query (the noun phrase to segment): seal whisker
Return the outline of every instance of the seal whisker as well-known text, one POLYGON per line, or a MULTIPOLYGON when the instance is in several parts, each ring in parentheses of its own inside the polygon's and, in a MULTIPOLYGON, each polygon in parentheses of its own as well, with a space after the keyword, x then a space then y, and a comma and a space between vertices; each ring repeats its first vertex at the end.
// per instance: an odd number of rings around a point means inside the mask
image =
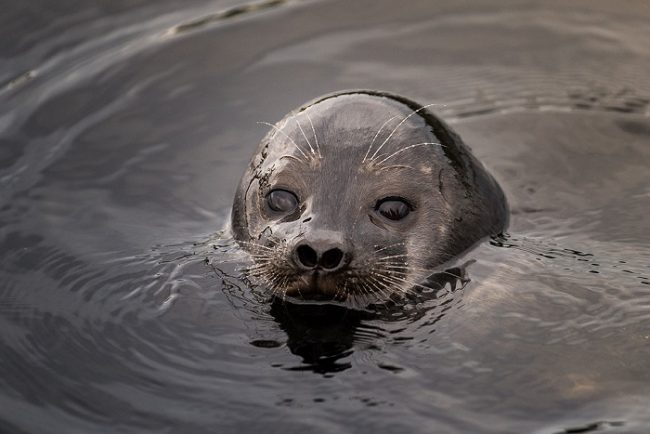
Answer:
POLYGON ((379 265, 385 266, 386 265, 400 265, 407 266, 408 262, 405 260, 388 258, 386 259, 380 259, 374 262, 379 265))
POLYGON ((298 126, 310 149, 312 154, 316 155, 316 153, 305 133, 300 123, 297 119, 294 119, 295 122, 298 126))
POLYGON ((279 283, 278 288, 282 293, 282 296, 283 302, 286 298, 287 288, 289 281, 290 277, 286 274, 279 283))
POLYGON ((278 270, 275 270, 268 273, 268 278, 274 285, 274 287, 278 287, 279 286, 278 284, 280 281, 282 277, 278 270))
MULTIPOLYGON (((369 273, 370 275, 374 275, 384 277, 390 275, 388 274, 380 272, 385 269, 383 266, 379 268, 376 267, 372 269, 369 273)), ((390 273, 397 273, 397 271, 393 271, 390 273)), ((407 274, 405 273, 400 273, 403 274, 407 274)))
POLYGON ((264 280, 269 280, 271 279, 273 274, 267 269, 262 269, 264 270, 259 270, 252 272, 247 273, 249 277, 253 278, 254 279, 262 278, 264 280))
POLYGON ((418 271, 411 268, 409 268, 408 265, 402 264, 396 265, 398 264, 382 264, 382 268, 387 270, 391 270, 395 272, 406 270, 411 270, 418 271))
POLYGON ((378 293, 382 290, 382 286, 380 281, 375 276, 379 275, 380 274, 374 272, 370 272, 367 277, 366 282, 369 286, 373 286, 378 293), (381 286, 377 286, 378 283, 381 286))
POLYGON ((383 280, 383 284, 386 289, 387 294, 385 297, 387 300, 391 298, 391 295, 397 292, 403 295, 412 293, 412 291, 408 288, 398 282, 391 281, 385 278, 383 280))
POLYGON ((276 255, 273 254, 273 252, 261 251, 263 252, 252 252, 251 255, 256 262, 258 261, 256 260, 262 260, 273 259, 276 255))
POLYGON ((375 164, 380 165, 389 159, 401 153, 413 148, 423 146, 432 145, 436 145, 441 147, 445 146, 441 144, 436 142, 424 142, 416 144, 407 146, 407 147, 400 149, 384 158, 377 162, 375 164))
POLYGON ((354 287, 351 292, 348 289, 348 298, 351 301, 356 303, 357 299, 366 299, 366 294, 368 294, 367 279, 365 279, 358 282, 354 287))
POLYGON ((265 278, 273 275, 277 273, 275 270, 271 270, 267 267, 265 267, 257 270, 253 270, 248 273, 249 276, 257 278, 258 277, 265 277, 265 278))
POLYGON ((366 281, 363 285, 364 290, 363 293, 364 305, 369 305, 371 301, 371 297, 374 291, 371 290, 370 285, 370 281, 366 281))
POLYGON ((241 243, 249 246, 258 247, 273 251, 274 249, 270 247, 264 245, 257 242, 247 241, 243 241, 242 239, 241 243))
POLYGON ((390 118, 382 124, 377 132, 373 138, 373 139, 370 144, 362 161, 362 163, 366 161, 367 158, 370 151, 371 151, 372 147, 378 136, 386 125, 394 119, 398 117, 399 116, 395 115, 390 118))
POLYGON ((401 266, 408 267, 409 263, 405 260, 391 260, 387 261, 379 260, 380 261, 375 261, 375 264, 382 267, 391 266, 401 266))
MULTIPOLYGON (((389 298, 388 297, 390 296, 390 292, 388 290, 388 286, 385 281, 382 281, 377 278, 377 274, 373 275, 375 276, 370 276, 369 281, 374 283, 379 286, 375 286, 376 289, 377 287, 377 292, 383 297, 389 298)), ((379 276, 381 276, 380 273, 379 276)))
POLYGON ((396 288, 400 293, 408 295, 409 294, 415 294, 411 286, 406 286, 409 285, 401 281, 393 279, 388 276, 381 276, 383 277, 385 282, 386 282, 386 286, 387 288, 389 283, 390 284, 396 287, 396 288))
POLYGON ((254 264, 250 266, 245 268, 244 269, 245 272, 255 272, 260 270, 261 269, 267 269, 266 264, 261 265, 259 264, 254 264))
POLYGON ((275 251, 274 249, 266 246, 265 245, 253 242, 242 241, 242 244, 257 248, 265 249, 269 251, 275 251))
POLYGON ((282 134, 292 142, 292 143, 300 153, 304 156, 306 160, 309 160, 309 158, 302 149, 296 143, 292 138, 283 131, 276 126, 270 123, 266 122, 257 122, 271 127, 276 131, 282 134))
POLYGON ((253 271, 265 268, 268 268, 269 264, 273 264, 274 262, 273 260, 269 258, 270 259, 263 258, 265 259, 258 259, 254 258, 255 262, 255 263, 247 268, 247 270, 253 271))
POLYGON ((413 111, 402 119, 383 142, 373 154, 371 157, 371 162, 375 158, 378 153, 393 135, 402 124, 407 121, 410 117, 427 108, 434 105, 439 105, 435 103, 430 103, 432 104, 425 105, 413 111))
POLYGON ((405 243, 403 242, 399 242, 397 243, 391 244, 377 250, 375 250, 375 253, 377 253, 390 248, 400 246, 405 246, 405 243))
POLYGON ((389 275, 376 270, 375 271, 371 271, 369 274, 369 279, 373 279, 379 281, 379 277, 380 278, 384 281, 383 286, 386 287, 386 282, 390 282, 391 281, 387 278, 391 277, 389 275))
POLYGON ((317 135, 311 117, 310 118, 309 113, 305 112, 305 114, 307 117, 310 123, 313 134, 313 135, 318 152, 319 158, 323 159, 321 152, 317 135))
POLYGON ((370 301, 370 295, 373 294, 375 299, 377 298, 377 294, 382 295, 383 295, 383 291, 381 287, 378 287, 376 283, 370 278, 369 279, 366 283, 365 281, 364 287, 366 287, 366 292, 367 296, 364 296, 365 301, 365 305, 366 305, 370 304, 369 299, 370 301))
POLYGON ((385 261, 376 261, 371 265, 376 266, 377 266, 381 268, 384 268, 388 266, 402 266, 407 267, 408 263, 404 260, 389 260, 385 261))
POLYGON ((401 267, 410 270, 421 272, 429 272, 433 273, 433 270, 424 267, 420 267, 411 263, 405 262, 385 262, 380 264, 382 268, 386 268, 391 266, 396 267, 401 267))
POLYGON ((255 251, 251 251, 250 255, 251 255, 254 260, 261 259, 271 259, 276 256, 273 251, 269 251, 260 249, 260 250, 255 251))
POLYGON ((472 155, 471 151, 451 129, 428 108, 437 104, 422 105, 398 95, 372 91, 344 91, 325 96, 294 110, 273 124, 265 122, 267 133, 241 179, 231 213, 232 238, 250 255, 238 267, 246 284, 279 302, 298 298, 327 302, 342 302, 375 312, 401 307, 401 302, 420 301, 441 288, 458 288, 468 281, 463 265, 443 272, 449 261, 470 248, 485 237, 503 232, 507 226, 508 208, 503 191, 472 155))
POLYGON ((256 263, 256 264, 250 267, 251 268, 255 268, 263 266, 265 266, 270 263, 274 262, 275 256, 259 255, 251 255, 256 263))
POLYGON ((277 272, 270 273, 266 279, 271 285, 271 297, 275 297, 280 291, 284 293, 284 289, 286 285, 287 279, 288 281, 288 276, 287 276, 276 271, 277 272))
POLYGON ((388 259, 398 258, 403 257, 408 257, 408 255, 406 254, 397 254, 395 255, 391 255, 379 258, 376 262, 382 261, 388 259))
POLYGON ((273 252, 261 252, 257 253, 251 253, 251 257, 252 257, 254 262, 256 263, 266 261, 275 257, 276 256, 271 253, 273 252))

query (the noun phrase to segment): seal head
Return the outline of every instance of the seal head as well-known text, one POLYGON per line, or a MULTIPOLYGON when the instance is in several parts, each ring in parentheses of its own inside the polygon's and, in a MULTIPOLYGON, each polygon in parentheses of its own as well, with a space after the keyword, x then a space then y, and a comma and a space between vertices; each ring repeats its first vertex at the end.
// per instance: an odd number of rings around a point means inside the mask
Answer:
POLYGON ((486 237, 503 232, 507 223, 507 204, 502 190, 456 134, 427 108, 401 96, 375 91, 347 91, 324 96, 297 109, 275 124, 263 139, 240 182, 232 211, 232 229, 235 238, 254 260, 250 275, 269 285, 274 295, 345 301, 366 304, 411 291, 439 267, 486 237))

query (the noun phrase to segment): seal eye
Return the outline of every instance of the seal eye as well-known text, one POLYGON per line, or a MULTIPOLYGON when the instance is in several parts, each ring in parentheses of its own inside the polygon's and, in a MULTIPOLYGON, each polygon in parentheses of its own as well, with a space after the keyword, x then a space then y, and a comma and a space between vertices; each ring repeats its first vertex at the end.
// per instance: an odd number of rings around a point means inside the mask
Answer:
POLYGON ((412 208, 408 202, 401 198, 395 197, 389 197, 379 201, 375 208, 381 215, 391 220, 400 220, 406 217, 410 212, 412 208))
POLYGON ((276 212, 287 213, 291 212, 297 208, 298 202, 296 195, 286 190, 276 189, 269 192, 266 198, 268 206, 271 210, 276 212))

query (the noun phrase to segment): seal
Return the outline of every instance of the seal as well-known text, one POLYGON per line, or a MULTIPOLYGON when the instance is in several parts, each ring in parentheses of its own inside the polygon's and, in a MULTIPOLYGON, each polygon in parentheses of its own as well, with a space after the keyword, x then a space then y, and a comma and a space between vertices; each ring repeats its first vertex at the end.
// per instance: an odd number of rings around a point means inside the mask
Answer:
POLYGON ((508 211, 506 199, 498 184, 455 133, 427 107, 401 96, 381 91, 355 90, 329 94, 307 103, 287 115, 271 128, 260 144, 241 180, 234 199, 231 221, 234 239, 252 256, 253 264, 248 270, 249 276, 266 284, 274 296, 368 304, 386 300, 395 295, 413 293, 436 270, 486 237, 501 233, 507 227, 508 211))

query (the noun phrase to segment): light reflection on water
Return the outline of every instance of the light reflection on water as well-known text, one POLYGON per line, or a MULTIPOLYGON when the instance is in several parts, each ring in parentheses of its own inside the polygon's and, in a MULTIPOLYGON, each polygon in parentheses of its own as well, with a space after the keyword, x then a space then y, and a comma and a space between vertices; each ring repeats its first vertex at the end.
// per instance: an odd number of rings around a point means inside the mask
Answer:
POLYGON ((650 423, 647 413, 650 328, 649 172, 650 156, 649 7, 643 2, 582 2, 545 4, 492 2, 470 5, 413 1, 407 8, 390 2, 262 2, 243 7, 235 2, 112 2, 112 6, 69 1, 54 8, 13 5, 2 15, 2 32, 18 39, 13 46, 0 46, 0 186, 0 429, 11 432, 181 431, 186 432, 318 431, 449 432, 642 432, 650 423), (263 287, 251 288, 239 277, 244 258, 228 237, 219 233, 227 218, 236 183, 263 132, 256 121, 274 121, 295 106, 318 95, 341 88, 377 88, 405 94, 423 102, 441 102, 438 113, 450 122, 505 188, 513 211, 508 236, 483 243, 458 261, 477 260, 466 268, 470 281, 400 305, 367 312, 269 302, 263 287))

